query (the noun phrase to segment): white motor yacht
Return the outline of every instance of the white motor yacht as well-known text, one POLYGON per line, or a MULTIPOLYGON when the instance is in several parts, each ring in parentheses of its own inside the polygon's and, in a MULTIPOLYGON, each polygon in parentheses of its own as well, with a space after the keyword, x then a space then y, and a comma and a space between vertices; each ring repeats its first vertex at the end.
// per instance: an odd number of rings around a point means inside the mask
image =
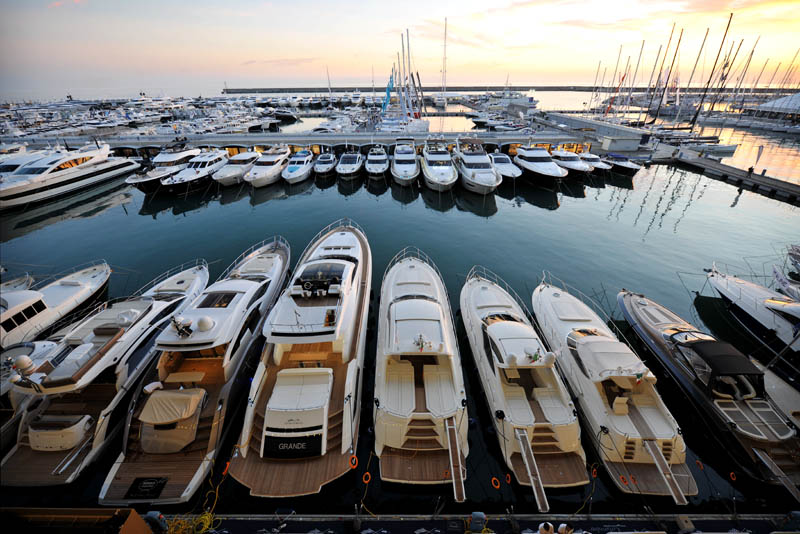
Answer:
POLYGON ((203 260, 185 269, 169 271, 131 296, 112 300, 101 305, 68 331, 39 365, 34 365, 28 356, 19 356, 15 362, 18 372, 10 378, 15 392, 41 401, 26 404, 20 416, 17 443, 2 461, 2 484, 8 486, 46 486, 71 483, 117 438, 125 425, 125 404, 131 397, 131 391, 155 356, 154 341, 172 315, 181 312, 202 290, 208 282, 208 268, 203 260))
POLYGON ((313 170, 314 164, 314 154, 309 150, 300 150, 292 155, 289 160, 287 167, 281 173, 282 178, 291 184, 298 183, 309 178, 313 170))
POLYGON ((109 157, 109 144, 89 145, 73 151, 54 151, 22 166, 0 181, 0 209, 22 206, 73 192, 133 171, 139 168, 139 164, 129 159, 109 157))
POLYGON ((245 151, 230 157, 220 169, 213 173, 212 178, 219 184, 224 186, 237 185, 242 183, 246 174, 254 165, 260 156, 259 152, 251 151, 245 151))
POLYGON ((436 191, 445 191, 451 189, 457 182, 459 176, 454 164, 445 139, 440 139, 428 138, 425 142, 421 162, 421 168, 425 184, 430 188, 436 191))
POLYGON ((576 153, 564 150, 555 150, 550 154, 553 160, 556 164, 565 169, 570 173, 574 174, 591 172, 593 168, 590 164, 579 157, 576 153))
POLYGON ((223 150, 211 150, 213 151, 204 152, 191 159, 186 168, 174 175, 166 178, 161 179, 161 187, 170 191, 181 192, 200 189, 210 186, 213 182, 212 175, 226 164, 228 157, 227 151, 223 150))
POLYGON ((397 183, 404 186, 411 185, 416 179, 420 171, 420 167, 413 139, 397 139, 394 149, 393 157, 391 165, 391 173, 397 183))
POLYGON ((785 352, 787 357, 800 357, 800 337, 798 329, 800 322, 800 302, 758 284, 721 272, 713 265, 707 276, 708 281, 726 303, 730 312, 742 326, 746 330, 768 348, 778 354, 785 352))
POLYGON ((329 174, 335 170, 337 163, 337 159, 334 153, 326 152, 319 155, 314 165, 314 172, 319 175, 329 174))
POLYGON ((487 269, 476 265, 469 273, 460 295, 460 305, 464 324, 489 408, 505 462, 520 484, 532 487, 540 512, 547 512, 549 508, 544 488, 578 486, 589 483, 584 450, 581 445, 579 420, 567 389, 555 367, 556 357, 541 341, 529 319, 530 314, 520 298, 503 280, 487 269))
POLYGON ((465 501, 464 479, 467 475, 465 462, 469 452, 468 434, 469 418, 462 366, 447 292, 439 271, 426 255, 414 247, 407 247, 399 252, 389 263, 383 277, 378 318, 378 336, 376 357, 374 403, 375 453, 380 459, 381 480, 411 484, 452 484, 455 501, 465 501))
POLYGON ((557 179, 566 177, 568 173, 567 169, 561 167, 554 162, 549 152, 544 148, 529 145, 518 147, 516 156, 514 158, 514 163, 524 171, 528 172, 535 178, 539 178, 543 177, 551 179, 557 179))
POLYGON ((385 149, 379 145, 370 149, 364 164, 365 169, 369 176, 379 177, 384 175, 389 169, 390 165, 388 156, 385 149))
POLYGON ((514 179, 520 177, 522 173, 521 169, 515 165, 508 155, 500 152, 494 152, 489 154, 489 156, 494 166, 500 173, 503 178, 510 178, 514 179))
POLYGON ((619 341, 603 320, 585 303, 563 289, 543 282, 534 291, 532 297, 533 310, 542 333, 556 357, 560 371, 578 404, 584 421, 596 444, 595 449, 618 489, 623 492, 671 496, 677 504, 687 504, 686 496, 698 494, 697 484, 686 464, 686 446, 680 429, 655 388, 656 377, 627 345, 619 341))
POLYGON ((589 152, 583 152, 577 155, 581 158, 582 162, 583 161, 592 167, 592 170, 610 170, 612 167, 612 165, 608 163, 602 161, 600 157, 596 155, 589 152))
POLYGON ((155 356, 125 413, 123 447, 105 478, 99 497, 100 504, 128 506, 139 503, 175 504, 188 501, 204 483, 221 451, 221 445, 231 427, 230 422, 249 386, 248 378, 242 373, 252 363, 262 324, 285 282, 290 256, 289 244, 281 237, 277 236, 252 246, 241 255, 200 295, 160 333, 155 341, 155 356))
POLYGON ((628 176, 633 176, 643 167, 636 163, 635 163, 625 156, 618 154, 609 153, 600 161, 612 166, 612 172, 622 174, 628 176))
POLYGON ((359 152, 348 152, 343 154, 342 154, 336 167, 336 171, 339 176, 345 178, 354 178, 360 173, 364 160, 363 155, 359 152))
POLYGON ((280 180, 282 171, 287 167, 291 153, 288 146, 283 145, 271 147, 264 151, 251 169, 244 175, 244 181, 249 183, 254 187, 261 187, 275 183, 280 180))
POLYGON ((491 160, 485 150, 481 140, 474 138, 459 138, 456 143, 453 159, 461 176, 464 187, 469 191, 483 195, 491 194, 502 182, 502 177, 500 173, 493 165, 491 160))
POLYGON ((105 286, 111 273, 111 269, 107 263, 101 260, 73 268, 70 272, 61 273, 24 290, 3 291, 0 297, 0 349, 5 349, 14 344, 33 340, 57 321, 71 313, 80 306, 96 297, 105 286))
POLYGON ((153 168, 144 174, 135 174, 128 177, 125 182, 134 186, 146 193, 156 191, 161 185, 161 180, 173 176, 187 167, 190 161, 201 153, 200 148, 187 148, 182 144, 172 147, 167 147, 154 157, 152 161, 153 168))
POLYGON ((21 167, 28 164, 40 160, 45 154, 41 151, 24 151, 22 152, 14 153, 7 156, 0 160, 0 182, 13 173, 21 167))
POLYGON ((350 220, 344 219, 331 224, 314 237, 299 259, 292 278, 265 322, 263 329, 266 343, 250 387, 242 432, 230 465, 229 475, 250 489, 250 495, 266 497, 291 497, 318 493, 324 485, 351 471, 354 466, 360 423, 364 357, 372 271, 371 251, 365 233, 350 220))

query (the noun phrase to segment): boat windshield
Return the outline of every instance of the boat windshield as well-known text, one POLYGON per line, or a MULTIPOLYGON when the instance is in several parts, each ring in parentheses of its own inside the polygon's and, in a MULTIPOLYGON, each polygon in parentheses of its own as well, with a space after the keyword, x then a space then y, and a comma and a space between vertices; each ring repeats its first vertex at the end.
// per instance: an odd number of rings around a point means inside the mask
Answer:
POLYGON ((50 168, 48 167, 29 167, 23 166, 14 172, 14 174, 35 175, 42 174, 50 168))
POLYGON ((507 156, 503 155, 501 156, 494 156, 493 158, 495 163, 505 164, 510 163, 511 163, 510 158, 507 156))
POLYGON ((447 167, 451 166, 451 161, 449 160, 428 160, 428 165, 432 167, 447 167))
POLYGON ((244 159, 241 159, 237 160, 228 160, 227 165, 248 165, 253 160, 244 159))
POLYGON ((551 162, 552 160, 550 156, 533 156, 519 155, 519 157, 522 161, 533 162, 551 162))
POLYGON ((492 165, 488 162, 482 162, 484 161, 476 162, 471 162, 465 161, 463 165, 467 168, 474 169, 491 169, 492 165))
POLYGON ((276 161, 278 160, 259 160, 256 164, 256 166, 271 166, 278 162, 276 161))
POLYGON ((580 159, 576 156, 555 156, 562 161, 577 161, 580 159))
POLYGON ((346 155, 341 157, 340 163, 344 165, 347 165, 354 164, 358 161, 358 157, 355 155, 346 155))
POLYGON ((11 172, 18 168, 18 165, 15 165, 12 164, 8 165, 0 165, 0 172, 7 173, 11 172))

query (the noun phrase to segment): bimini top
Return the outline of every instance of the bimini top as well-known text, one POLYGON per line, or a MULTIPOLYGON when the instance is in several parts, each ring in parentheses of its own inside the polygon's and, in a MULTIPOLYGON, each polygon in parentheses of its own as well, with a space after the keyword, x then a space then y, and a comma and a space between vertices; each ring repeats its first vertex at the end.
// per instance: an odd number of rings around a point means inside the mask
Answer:
POLYGON ((729 343, 721 341, 702 340, 691 343, 691 348, 708 364, 712 371, 712 375, 761 375, 764 373, 759 369, 744 355, 729 343))
POLYGON ((588 378, 595 382, 600 382, 611 377, 646 379, 652 383, 656 383, 656 378, 645 365, 627 345, 614 339, 604 336, 590 335, 578 339, 576 343, 579 362, 588 378))

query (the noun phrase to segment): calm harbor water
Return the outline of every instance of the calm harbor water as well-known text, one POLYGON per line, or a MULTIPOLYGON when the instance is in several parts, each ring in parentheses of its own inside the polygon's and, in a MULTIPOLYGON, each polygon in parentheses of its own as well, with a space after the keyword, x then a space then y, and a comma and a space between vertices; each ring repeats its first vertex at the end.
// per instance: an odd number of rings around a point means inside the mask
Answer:
MULTIPOLYGON (((20 212, 3 213, 0 231, 0 258, 12 272, 52 273, 95 258, 104 258, 114 267, 108 297, 127 295, 163 271, 195 257, 208 260, 213 280, 243 249, 276 233, 285 236, 292 245, 293 261, 319 229, 339 217, 351 217, 365 229, 373 252, 373 306, 376 310, 382 273, 390 258, 405 245, 416 245, 431 256, 442 273, 455 311, 464 277, 473 264, 482 264, 499 274, 527 301, 545 271, 588 294, 617 316, 615 297, 620 287, 641 291, 687 319, 699 321, 690 291, 703 289, 703 271, 715 261, 747 268, 744 258, 773 256, 780 247, 800 237, 800 211, 795 207, 680 169, 656 165, 630 178, 612 177, 537 186, 524 179, 504 183, 495 195, 481 197, 459 188, 442 194, 419 187, 401 188, 389 180, 314 178, 294 186, 280 184, 253 191, 237 187, 183 197, 144 194, 118 181, 73 197, 20 212)), ((308 513, 333 512, 352 513, 354 503, 362 503, 373 513, 432 513, 440 504, 447 511, 466 511, 477 507, 494 514, 514 505, 516 512, 535 512, 535 503, 530 490, 504 481, 506 473, 463 329, 457 318, 462 359, 468 382, 470 429, 466 505, 453 505, 451 486, 406 487, 380 483, 377 458, 372 457, 371 408, 375 334, 371 332, 367 355, 358 469, 324 488, 319 496, 288 500, 266 500, 249 497, 246 490, 228 477, 221 486, 217 513, 269 513, 281 507, 308 513), (361 478, 368 469, 373 481, 366 487, 361 478), (492 476, 503 481, 499 490, 491 486, 492 476)), ((689 510, 701 512, 761 511, 784 512, 792 505, 781 490, 749 482, 729 483, 731 469, 708 444, 702 423, 685 407, 673 384, 653 365, 660 379, 659 389, 684 431, 690 451, 687 459, 701 492, 690 500, 689 510)), ((587 487, 547 492, 553 513, 642 511, 678 511, 670 499, 620 495, 600 467, 597 478, 587 487)), ((92 506, 115 452, 106 454, 72 489, 2 489, 3 505, 35 505, 45 496, 54 505, 92 506)), ((237 419, 225 443, 214 478, 217 482, 241 425, 237 419)), ((585 431, 584 444, 590 465, 598 461, 585 431)), ((207 486, 192 503, 175 510, 187 511, 201 504, 207 486)))

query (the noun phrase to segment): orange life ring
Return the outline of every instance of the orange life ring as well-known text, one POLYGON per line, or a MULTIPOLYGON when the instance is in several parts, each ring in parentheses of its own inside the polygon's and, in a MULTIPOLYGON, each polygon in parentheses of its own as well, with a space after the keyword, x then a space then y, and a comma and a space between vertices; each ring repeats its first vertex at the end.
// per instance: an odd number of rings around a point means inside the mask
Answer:
POLYGON ((505 477, 505 480, 507 484, 511 484, 511 477, 510 473, 507 473, 505 477))
POLYGON ((355 455, 351 455, 349 461, 349 462, 351 469, 356 469, 358 465, 358 460, 356 456, 355 455))
POLYGON ((628 485, 628 481, 626 477, 624 475, 620 475, 620 480, 623 484, 623 485, 627 486, 628 485))
POLYGON ((597 478, 597 470, 596 468, 592 468, 591 475, 593 479, 596 478, 597 478))
POLYGON ((443 479, 449 479, 450 477, 450 471, 448 470, 444 470, 443 473, 443 479))
POLYGON ((637 483, 636 479, 634 475, 631 475, 630 478, 630 482, 635 485, 637 483))
POLYGON ((365 472, 362 478, 362 480, 364 483, 365 484, 369 484, 371 480, 371 475, 369 472, 365 472))
POLYGON ((700 470, 704 470, 704 466, 702 462, 699 459, 695 461, 697 466, 700 470))
POLYGON ((734 471, 730 472, 729 476, 732 481, 736 481, 736 475, 734 471))
POLYGON ((492 477, 491 482, 492 487, 496 488, 494 489, 499 489, 500 487, 500 482, 497 477, 492 477))

